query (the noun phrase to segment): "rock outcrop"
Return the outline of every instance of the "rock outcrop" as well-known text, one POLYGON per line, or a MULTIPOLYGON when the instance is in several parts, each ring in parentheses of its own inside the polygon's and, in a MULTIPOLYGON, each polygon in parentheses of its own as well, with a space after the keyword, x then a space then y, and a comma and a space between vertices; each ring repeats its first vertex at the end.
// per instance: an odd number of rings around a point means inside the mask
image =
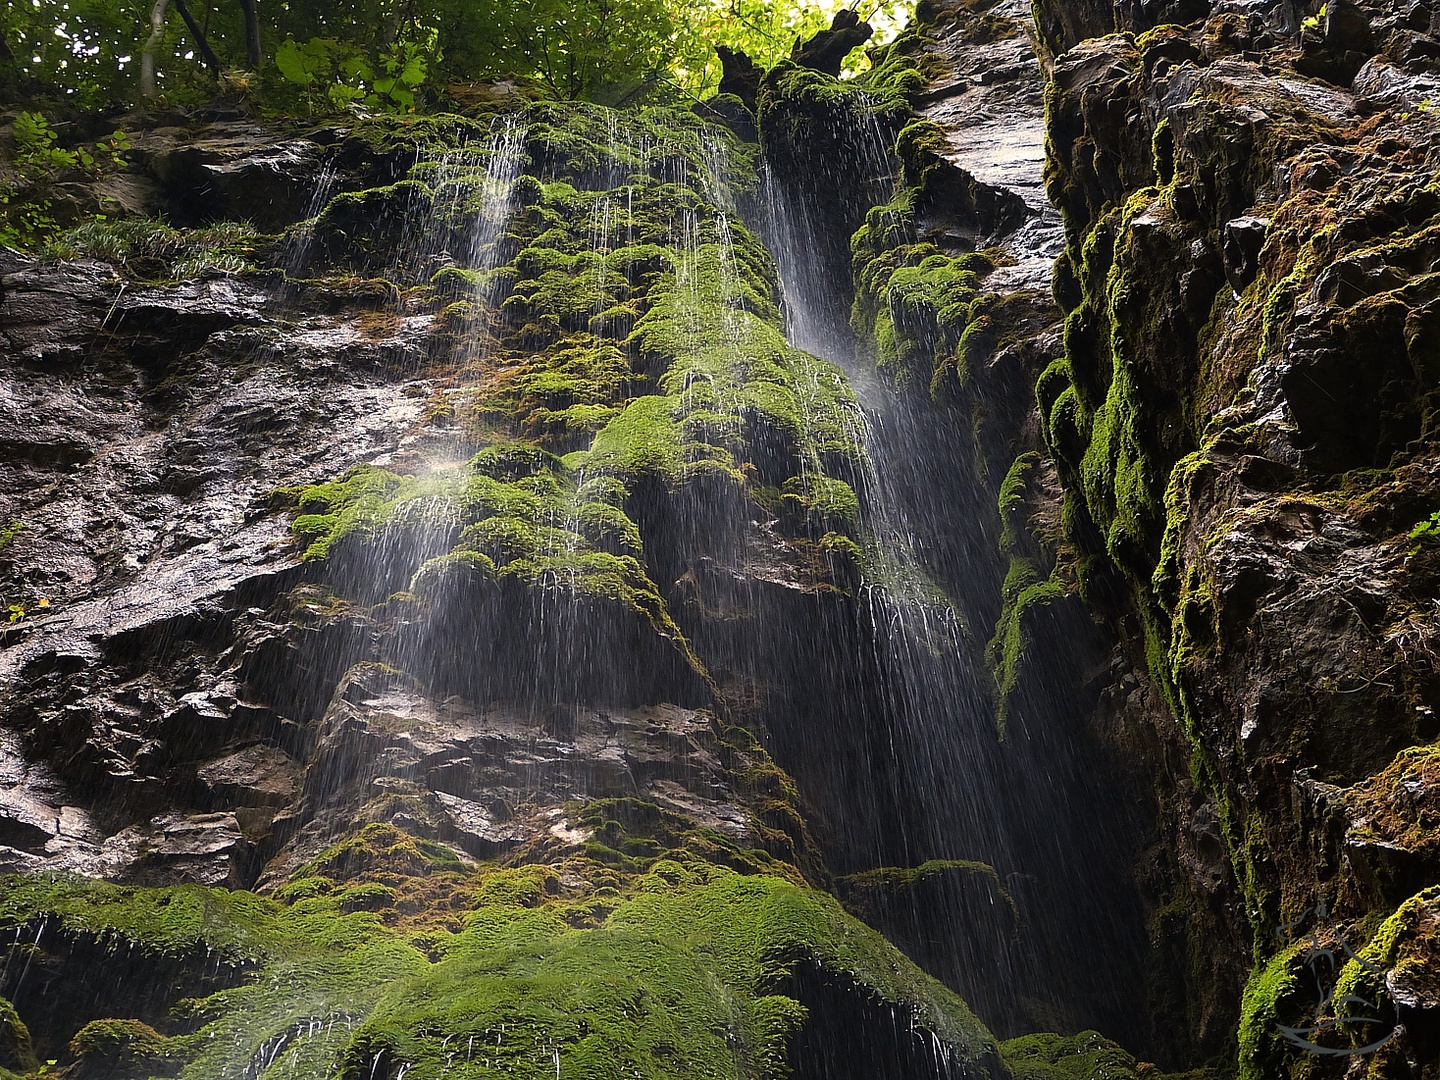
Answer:
POLYGON ((1225 1061, 1244 1076, 1426 1077, 1437 1061, 1440 469, 1433 428, 1440 361, 1439 20, 1425 4, 927 2, 856 82, 833 77, 870 29, 851 11, 768 73, 730 53, 721 95, 689 112, 494 99, 473 114, 303 125, 136 119, 130 167, 71 195, 75 215, 105 196, 130 216, 68 229, 47 256, 0 251, 0 868, 0 1076, 58 1063, 68 1076, 424 1077, 458 1066, 540 1075, 1115 1077, 1156 1071, 1085 1025, 1170 1068, 1225 1061))
POLYGON ((684 113, 535 104, 492 117, 390 122, 298 133, 275 152, 246 124, 136 138, 153 197, 187 228, 139 222, 74 230, 69 260, 5 254, 4 599, 0 852, 8 877, 0 909, 9 944, 0 993, 16 1016, 6 1060, 58 1059, 72 1076, 304 1074, 397 1078, 463 1061, 542 1075, 601 1062, 646 1074, 1003 1077, 995 1041, 958 998, 826 896, 829 857, 855 858, 886 824, 845 846, 843 821, 818 817, 815 839, 795 783, 755 738, 806 737, 804 715, 770 723, 806 672, 812 710, 843 701, 853 678, 829 647, 766 648, 791 612, 855 637, 867 541, 854 483, 866 458, 859 409, 840 371, 789 346, 781 332, 774 266, 736 210, 755 196, 754 149, 684 113), (265 206, 264 234, 222 220, 250 201, 265 206))
MULTIPOLYGON (((1435 122, 1426 105, 1438 48, 1428 7, 1383 5, 1122 7, 1106 12, 1040 3, 1036 13, 1047 47, 1048 192, 1065 220, 1067 246, 1055 273, 1055 296, 1065 310, 1065 351, 1036 383, 1047 439, 1066 490, 1066 522, 1087 597, 1110 614, 1141 677, 1123 709, 1154 768, 1165 846, 1176 854, 1159 919, 1192 975, 1188 1015, 1214 1038, 1239 1018, 1239 1068, 1245 1076, 1274 1076, 1292 1067, 1406 1076, 1433 1057, 1429 1015, 1387 990, 1370 997, 1378 1023, 1337 1027, 1324 997, 1336 979, 1311 988, 1303 935, 1358 951, 1377 925, 1440 874, 1412 824, 1422 812, 1436 685, 1428 644, 1434 612, 1430 523, 1435 503, 1429 234, 1435 229, 1435 122), (1329 1056, 1309 1057, 1294 1030, 1315 1026, 1329 1056), (1357 1054, 1373 1037, 1389 1039, 1381 1050, 1357 1054)), ((1429 948, 1420 922, 1385 960, 1395 978, 1429 948)), ((1340 983, 1368 979, 1352 960, 1340 983)))

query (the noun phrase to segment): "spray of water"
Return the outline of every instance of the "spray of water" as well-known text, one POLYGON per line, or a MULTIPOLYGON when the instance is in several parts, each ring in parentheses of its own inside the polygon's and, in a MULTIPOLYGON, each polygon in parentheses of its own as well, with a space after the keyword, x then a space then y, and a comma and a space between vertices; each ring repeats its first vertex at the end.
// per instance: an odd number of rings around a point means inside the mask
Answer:
MULTIPOLYGON (((990 678, 979 646, 989 634, 1004 569, 996 555, 994 502, 975 472, 965 418, 896 391, 883 381, 848 327, 848 269, 816 258, 837 226, 834 204, 822 207, 812 184, 772 167, 765 172, 758 221, 783 279, 787 333, 795 344, 839 365, 860 400, 853 438, 867 449, 853 482, 862 499, 868 558, 859 596, 860 628, 852 644, 867 656, 874 678, 854 716, 868 734, 871 756, 864 790, 880 828, 868 837, 870 850, 855 856, 912 866, 934 859, 979 859, 996 867, 1019 909, 1020 923, 971 897, 940 899, 930 916, 910 914, 912 941, 929 940, 930 963, 959 983, 974 1007, 1000 1031, 1014 1030, 1017 1000, 1080 1000, 1079 1019, 1117 1031, 1139 1029, 1131 1004, 1140 998, 1138 910, 1122 882, 1132 854, 1128 828, 1087 773, 1095 760, 1067 728, 1069 703, 1057 701, 1051 716, 1022 721, 1002 745, 995 724, 990 678), (1086 955, 1091 946, 1107 951, 1107 963, 1095 965, 1086 955), (935 936, 949 918, 948 938, 935 936)), ((854 153, 860 204, 892 201, 895 169, 874 109, 861 98, 852 110, 849 131, 834 132, 854 153)))

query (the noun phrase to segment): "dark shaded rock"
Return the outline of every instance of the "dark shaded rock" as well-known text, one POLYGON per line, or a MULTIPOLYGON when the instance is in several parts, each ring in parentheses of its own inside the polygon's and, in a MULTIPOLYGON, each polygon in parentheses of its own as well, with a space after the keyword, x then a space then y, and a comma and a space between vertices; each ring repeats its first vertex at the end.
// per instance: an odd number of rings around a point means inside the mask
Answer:
POLYGON ((145 165, 164 190, 180 221, 193 224, 222 220, 253 220, 261 229, 276 230, 307 215, 325 148, 305 138, 274 143, 269 132, 253 123, 220 122, 200 134, 178 129, 161 129, 150 134, 141 148, 145 165))
POLYGON ((930 971, 958 990, 984 1016, 1001 1017, 1012 1014, 1021 1006, 1014 996, 1019 974, 1016 947, 1028 935, 1016 906, 992 867, 977 862, 933 861, 912 869, 884 868, 851 875, 837 882, 837 890, 848 909, 878 928, 910 954, 923 957, 930 971))
POLYGON ((1374 48, 1370 21, 1364 10, 1352 0, 1330 0, 1324 7, 1325 14, 1321 20, 1321 30, 1326 44, 1332 47, 1369 54, 1374 48))
POLYGON ((1318 298, 1341 307, 1349 307, 1370 296, 1397 288, 1409 279, 1402 270, 1387 264, 1378 254, 1363 254, 1353 257, 1340 259, 1324 269, 1316 278, 1313 291, 1318 298))
POLYGON ((1440 97, 1440 73, 1401 67, 1382 56, 1374 56, 1367 61, 1354 78, 1352 88, 1357 95, 1379 107, 1415 109, 1426 107, 1425 103, 1440 97))
POLYGON ((1259 272, 1259 258, 1269 225, 1269 219, 1256 216, 1248 216, 1231 220, 1225 224, 1222 251, 1226 277, 1237 292, 1241 291, 1253 281, 1259 272))
POLYGON ((1349 86, 1376 49, 1369 18, 1361 6, 1349 0, 1337 0, 1326 5, 1317 30, 1306 30, 1301 37, 1302 53, 1295 63, 1296 70, 1304 74, 1323 79, 1341 86, 1349 86))
POLYGON ((759 132, 753 109, 747 106, 736 96, 721 94, 694 105, 694 111, 703 118, 726 126, 739 138, 747 142, 758 142, 759 132))
POLYGON ((122 281, 112 267, 101 263, 72 263, 57 267, 42 267, 40 260, 5 249, 0 251, 0 333, 7 353, 17 362, 39 365, 72 363, 80 358, 113 303, 123 292, 122 281))
POLYGON ((718 89, 720 96, 729 95, 738 99, 744 107, 753 114, 757 109, 760 86, 764 73, 743 50, 733 50, 723 45, 716 48, 716 52, 722 64, 722 74, 718 89))
POLYGON ((250 849, 233 812, 204 814, 163 814, 146 823, 132 825, 104 842, 95 868, 108 878, 144 885, 166 885, 187 882, 236 888, 248 883, 251 875, 250 849))
POLYGON ((630 711, 566 705, 559 723, 554 712, 477 705, 458 698, 437 699, 413 679, 362 666, 343 679, 326 716, 306 781, 298 820, 305 830, 269 873, 307 857, 346 827, 372 801, 391 791, 408 797, 391 803, 386 815, 407 814, 409 828, 452 842, 476 857, 489 857, 520 844, 554 839, 553 829, 565 827, 548 809, 595 798, 640 798, 746 842, 755 842, 748 813, 734 802, 709 715, 665 704, 630 711))
POLYGON ((231 806, 284 806, 292 802, 299 789, 302 767, 282 750, 261 743, 205 764, 196 771, 196 778, 216 800, 217 804, 231 806))
MULTIPOLYGON (((166 1025, 175 1002, 187 997, 201 997, 246 981, 249 965, 215 955, 196 942, 169 952, 131 947, 120 949, 93 934, 33 922, 16 927, 0 972, 0 999, 13 1001, 16 1012, 31 1018, 30 1033, 36 1058, 68 1060, 71 1040, 92 1021, 119 1016, 133 1018, 119 1023, 152 1028, 166 1025)), ((92 1054, 91 1067, 107 1068, 107 1058, 92 1054)))
POLYGON ((836 13, 828 30, 822 30, 806 41, 797 39, 790 58, 801 66, 816 70, 838 78, 845 58, 852 50, 870 39, 874 32, 870 24, 861 20, 853 9, 843 8, 836 13))
POLYGON ((920 1075, 942 1080, 959 1080, 977 1068, 983 1075, 1004 1069, 997 1054, 964 1065, 934 1051, 909 1017, 881 1005, 844 974, 827 969, 813 961, 802 961, 780 988, 797 1000, 816 1018, 795 1037, 788 1053, 798 1076, 830 1077, 834 1080, 863 1080, 870 1077, 897 1078, 920 1075))

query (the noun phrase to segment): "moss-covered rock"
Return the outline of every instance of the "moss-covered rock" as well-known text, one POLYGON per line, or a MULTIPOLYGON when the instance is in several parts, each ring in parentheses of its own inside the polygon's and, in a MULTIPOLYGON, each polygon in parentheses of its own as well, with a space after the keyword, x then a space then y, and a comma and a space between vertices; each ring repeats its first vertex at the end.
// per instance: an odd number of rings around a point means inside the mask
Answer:
POLYGON ((1110 1080, 1120 1078, 1175 1076, 1201 1080, 1214 1074, 1205 1069, 1173 1074, 1162 1074, 1153 1064, 1139 1062, 1119 1045, 1095 1032, 1088 1031, 1066 1036, 1050 1033, 1030 1035, 1008 1040, 1001 1044, 1001 1053, 1015 1080, 1110 1080))
POLYGON ((446 1067, 507 1070, 537 1077, 622 1063, 649 1076, 773 1076, 806 1021, 803 986, 792 981, 800 965, 813 965, 844 992, 903 1012, 920 1040, 937 1039, 965 1075, 1002 1075, 993 1041, 958 999, 917 970, 877 934, 847 916, 832 898, 778 878, 740 875, 688 857, 681 862, 661 860, 623 886, 583 890, 580 896, 545 869, 485 870, 475 880, 458 930, 411 932, 391 930, 371 908, 394 892, 371 882, 362 905, 357 890, 288 889, 283 904, 243 894, 200 889, 129 890, 76 880, 11 879, 0 914, 6 927, 48 919, 55 933, 105 934, 142 953, 203 945, 226 957, 243 956, 260 969, 254 981, 184 1005, 186 1034, 170 1037, 137 1020, 96 1019, 72 1036, 71 1051, 85 1075, 212 1075, 228 1061, 256 1061, 257 1075, 279 1077, 295 1069, 334 1068, 357 1077, 437 1074, 446 1067), (572 929, 572 917, 583 909, 593 929, 572 929))
POLYGON ((27 1073, 38 1068, 39 1062, 35 1054, 29 1031, 10 1001, 0 997, 0 1070, 8 1070, 14 1073, 27 1073))
POLYGON ((1051 450, 1068 493, 1066 522, 1088 597, 1109 608, 1164 709, 1151 725, 1162 744, 1180 734, 1159 789, 1175 850, 1192 850, 1196 796, 1232 864, 1190 901, 1193 969, 1209 969, 1214 1001, 1233 993, 1237 972, 1250 969, 1239 1039, 1246 1075, 1340 1072, 1344 1054, 1311 1058, 1274 1026, 1304 1021, 1307 974, 1277 931, 1329 901, 1337 935, 1354 943, 1434 876, 1424 832, 1433 668, 1396 644, 1418 640, 1409 546, 1418 468, 1434 468, 1428 425, 1431 388, 1412 342, 1430 308, 1409 260, 1434 227, 1435 198, 1415 176, 1411 147, 1430 146, 1429 126, 1396 99, 1360 124, 1345 93, 1295 74, 1336 78, 1313 48, 1252 32, 1230 14, 1138 34, 1110 34, 1080 9, 1065 13, 1040 5, 1041 30, 1067 42, 1049 84, 1047 189, 1066 220, 1067 249, 1055 273, 1055 296, 1066 310, 1064 363, 1047 369, 1036 387, 1051 450), (1248 950, 1205 950, 1205 911, 1248 922, 1248 950), (1182 105, 1154 91, 1178 64, 1195 73, 1182 105), (1114 122, 1118 100, 1134 103, 1136 124, 1114 122), (1375 606, 1344 604, 1361 579, 1375 606), (1380 206, 1410 208, 1377 230, 1380 206))
POLYGON ((171 1041, 141 1021, 125 1019, 99 1019, 86 1024, 70 1041, 69 1050, 76 1060, 74 1075, 97 1080, 117 1080, 135 1075, 165 1076, 174 1074, 171 1041))

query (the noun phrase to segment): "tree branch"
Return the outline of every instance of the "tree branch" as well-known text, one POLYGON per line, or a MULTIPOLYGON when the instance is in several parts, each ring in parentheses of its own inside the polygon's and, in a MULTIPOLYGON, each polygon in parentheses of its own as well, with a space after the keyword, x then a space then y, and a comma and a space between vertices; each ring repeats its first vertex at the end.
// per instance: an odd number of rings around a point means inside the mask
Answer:
POLYGON ((238 0, 244 12, 247 59, 248 68, 252 71, 258 71, 262 62, 261 33, 257 0, 238 0))
POLYGON ((185 0, 174 0, 175 6, 188 28, 205 65, 209 68, 214 78, 219 79, 222 68, 221 63, 208 42, 204 33, 193 17, 187 5, 185 0))

